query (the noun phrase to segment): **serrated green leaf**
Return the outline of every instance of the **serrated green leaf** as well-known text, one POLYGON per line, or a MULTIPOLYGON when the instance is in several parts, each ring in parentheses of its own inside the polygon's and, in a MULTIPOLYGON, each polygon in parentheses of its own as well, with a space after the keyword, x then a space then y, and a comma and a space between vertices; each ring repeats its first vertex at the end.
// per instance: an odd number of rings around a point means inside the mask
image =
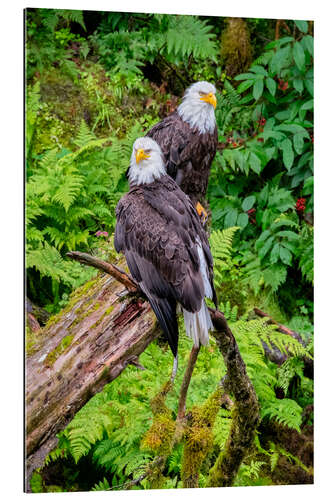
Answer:
POLYGON ((305 57, 304 50, 300 42, 296 41, 293 48, 293 55, 296 65, 300 71, 304 71, 305 69, 305 57))
POLYGON ((299 109, 304 110, 308 110, 313 109, 314 105, 314 101, 315 100, 311 99, 307 101, 301 106, 301 108, 299 109))
POLYGON ((275 264, 278 260, 280 255, 280 244, 276 242, 272 249, 270 256, 270 260, 271 264, 275 264))
POLYGON ((233 209, 229 210, 225 217, 224 222, 224 226, 225 228, 232 227, 236 226, 236 223, 238 215, 238 211, 236 209, 233 209))
POLYGON ((251 152, 249 158, 249 160, 251 168, 255 173, 260 174, 261 170, 261 162, 257 155, 255 153, 251 152))
POLYGON ((298 133, 294 135, 293 140, 294 147, 295 151, 297 154, 301 154, 303 152, 304 142, 304 134, 302 133, 298 133))
POLYGON ((289 265, 291 264, 292 256, 291 252, 285 247, 282 245, 280 245, 280 256, 281 260, 284 264, 289 265))
POLYGON ((281 111, 280 111, 275 114, 275 117, 279 120, 288 120, 290 116, 290 109, 285 110, 281 111))
POLYGON ((302 191, 303 195, 309 195, 313 194, 314 182, 314 177, 312 176, 308 178, 307 178, 305 182, 304 183, 303 189, 302 191))
POLYGON ((311 55, 312 57, 314 53, 314 41, 312 36, 308 35, 304 37, 303 36, 303 41, 305 44, 306 48, 311 55))
POLYGON ((299 235, 292 231, 286 230, 282 230, 284 231, 279 231, 277 234, 276 232, 276 236, 284 238, 286 238, 290 241, 298 241, 299 239, 299 235))
POLYGON ((252 208, 256 200, 256 197, 252 195, 245 198, 242 203, 242 208, 244 211, 245 212, 252 208))
POLYGON ((237 220, 237 226, 240 226, 242 228, 246 227, 248 223, 248 214, 242 213, 238 215, 237 220))
POLYGON ((306 78, 304 82, 306 88, 312 97, 314 96, 314 88, 313 79, 306 78))
POLYGON ((304 127, 300 125, 296 124, 281 124, 277 126, 276 125, 275 130, 279 131, 295 133, 300 133, 300 132, 308 136, 308 133, 304 127))
POLYGON ((285 139, 281 142, 280 146, 282 150, 283 154, 283 160, 284 164, 288 171, 289 171, 293 164, 294 160, 294 154, 291 141, 289 139, 285 139))
POLYGON ((269 91, 272 96, 275 96, 277 85, 275 80, 270 77, 268 77, 265 81, 267 87, 269 91))
POLYGON ((240 93, 244 92, 246 90, 253 85, 255 80, 246 80, 242 82, 241 82, 237 88, 237 92, 240 93))
POLYGON ((256 74, 260 74, 266 76, 269 74, 267 72, 263 66, 255 65, 256 66, 251 66, 250 71, 256 73, 256 74))
POLYGON ((261 96, 263 92, 264 86, 263 80, 261 78, 260 80, 256 80, 254 85, 253 88, 253 96, 255 100, 258 100, 261 96))
POLYGON ((303 90, 304 86, 303 84, 303 80, 299 78, 295 78, 293 81, 293 85, 296 91, 301 94, 303 90))
POLYGON ((273 56, 270 62, 270 69, 273 74, 279 74, 283 68, 290 64, 291 47, 289 45, 287 46, 277 50, 273 56))
POLYGON ((307 21, 297 20, 296 22, 296 20, 294 21, 296 25, 299 30, 306 34, 308 30, 308 25, 307 21))
POLYGON ((264 241, 267 239, 270 234, 270 231, 268 230, 266 230, 262 232, 260 236, 257 240, 255 244, 255 248, 257 249, 261 247, 262 246, 264 241))
POLYGON ((274 240, 274 236, 272 236, 268 238, 265 243, 259 251, 258 254, 261 259, 263 259, 266 255, 272 246, 274 240))
POLYGON ((234 80, 238 81, 241 80, 245 80, 250 79, 255 80, 264 78, 263 77, 262 75, 251 73, 242 73, 244 74, 240 74, 235 77, 234 80))

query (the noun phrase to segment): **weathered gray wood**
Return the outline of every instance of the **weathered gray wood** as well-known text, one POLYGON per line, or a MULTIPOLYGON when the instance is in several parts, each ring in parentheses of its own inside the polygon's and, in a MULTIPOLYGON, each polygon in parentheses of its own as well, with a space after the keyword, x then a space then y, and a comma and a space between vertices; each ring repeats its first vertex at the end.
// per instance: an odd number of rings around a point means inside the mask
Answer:
POLYGON ((42 465, 46 455, 56 444, 55 435, 66 426, 80 408, 107 383, 116 378, 129 363, 134 363, 150 342, 159 335, 156 318, 147 302, 127 294, 124 285, 108 275, 101 275, 76 291, 67 307, 55 317, 51 318, 46 326, 36 333, 37 340, 26 360, 26 486, 33 470, 42 465))

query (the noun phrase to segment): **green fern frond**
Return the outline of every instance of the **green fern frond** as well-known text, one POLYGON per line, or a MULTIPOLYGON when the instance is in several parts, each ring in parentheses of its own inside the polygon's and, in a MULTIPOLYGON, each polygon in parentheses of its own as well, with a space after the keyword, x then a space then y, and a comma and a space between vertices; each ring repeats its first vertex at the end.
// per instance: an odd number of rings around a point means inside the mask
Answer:
POLYGON ((188 57, 192 54, 195 59, 202 59, 208 57, 213 61, 217 56, 217 46, 215 40, 215 35, 211 33, 212 28, 206 22, 199 19, 195 16, 172 16, 166 35, 167 50, 170 55, 171 53, 180 58, 188 57))
POLYGON ((262 416, 272 418, 283 425, 295 429, 300 432, 300 427, 302 420, 302 413, 303 409, 292 399, 285 398, 283 399, 277 399, 266 404, 262 405, 262 416))
POLYGON ((231 254, 233 237, 235 233, 239 228, 237 227, 230 227, 223 230, 219 230, 213 231, 210 237, 210 242, 212 254, 215 263, 223 265, 223 262, 229 259, 231 254))
POLYGON ((95 484, 95 485, 92 489, 92 491, 106 491, 111 490, 111 487, 107 479, 104 476, 103 480, 102 480, 95 484))
POLYGON ((86 27, 84 21, 83 14, 82 10, 59 9, 57 12, 58 16, 69 22, 74 22, 78 24, 86 31, 86 27))

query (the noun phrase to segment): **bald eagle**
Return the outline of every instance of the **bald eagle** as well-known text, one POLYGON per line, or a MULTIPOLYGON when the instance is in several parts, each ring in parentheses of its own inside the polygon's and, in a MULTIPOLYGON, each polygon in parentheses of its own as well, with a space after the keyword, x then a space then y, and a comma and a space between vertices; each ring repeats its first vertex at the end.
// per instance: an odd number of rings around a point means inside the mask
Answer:
POLYGON ((130 190, 119 202, 116 208, 116 216, 117 220, 114 241, 116 251, 124 254, 130 271, 149 301, 166 336, 174 356, 176 357, 178 345, 178 329, 176 311, 177 304, 180 304, 184 317, 186 332, 193 340, 195 346, 206 345, 209 339, 208 332, 212 327, 210 316, 205 302, 205 297, 211 298, 216 306, 216 295, 213 283, 213 262, 206 233, 195 209, 189 198, 166 172, 162 151, 156 142, 150 138, 144 137, 134 141, 129 170, 130 190))
POLYGON ((201 81, 193 84, 186 90, 182 102, 174 112, 158 123, 146 135, 155 140, 159 145, 163 153, 168 174, 174 179, 180 187, 191 199, 199 214, 207 215, 201 204, 204 200, 207 188, 211 165, 216 153, 218 139, 215 115, 216 102, 216 90, 214 85, 205 81, 201 81))

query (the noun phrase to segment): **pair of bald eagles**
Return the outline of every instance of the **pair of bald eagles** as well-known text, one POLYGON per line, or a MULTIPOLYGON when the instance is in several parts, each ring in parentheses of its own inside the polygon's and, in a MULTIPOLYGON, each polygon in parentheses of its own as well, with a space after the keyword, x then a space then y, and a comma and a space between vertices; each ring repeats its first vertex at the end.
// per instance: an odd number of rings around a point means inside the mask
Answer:
POLYGON ((209 339, 208 332, 213 327, 204 297, 212 299, 216 306, 216 295, 213 283, 213 262, 206 233, 199 216, 205 212, 201 204, 206 192, 211 164, 215 155, 217 146, 217 130, 214 110, 216 106, 215 86, 207 82, 197 82, 187 89, 181 103, 176 111, 154 126, 145 136, 135 141, 127 174, 131 189, 119 202, 116 209, 117 221, 114 240, 116 251, 124 253, 130 272, 149 301, 167 338, 175 358, 178 346, 177 303, 182 308, 187 336, 192 337, 195 346, 206 345, 209 339))

